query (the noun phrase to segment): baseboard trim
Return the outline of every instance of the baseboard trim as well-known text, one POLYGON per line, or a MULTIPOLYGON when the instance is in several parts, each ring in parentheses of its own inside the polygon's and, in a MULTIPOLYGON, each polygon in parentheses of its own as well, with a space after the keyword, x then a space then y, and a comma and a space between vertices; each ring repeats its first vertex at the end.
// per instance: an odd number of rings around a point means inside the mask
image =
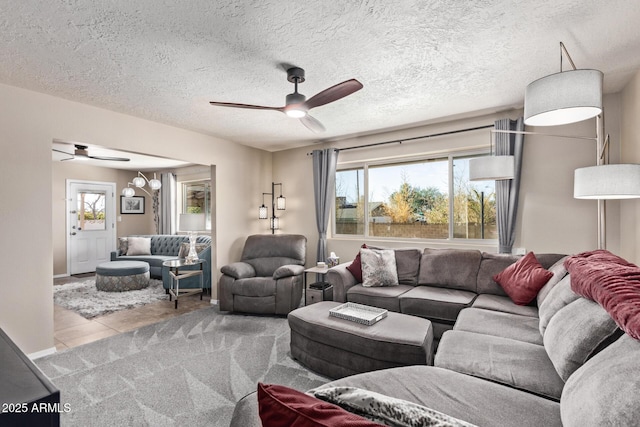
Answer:
POLYGON ((61 278, 70 277, 70 275, 66 273, 65 274, 61 274, 55 275, 52 277, 55 279, 61 278))
POLYGON ((212 299, 210 301, 211 306, 212 305, 217 305, 215 306, 219 305, 219 300, 215 299, 216 300, 212 299))
POLYGON ((28 354, 29 359, 34 360, 53 354, 57 352, 56 348, 55 346, 50 348, 36 352, 28 354))

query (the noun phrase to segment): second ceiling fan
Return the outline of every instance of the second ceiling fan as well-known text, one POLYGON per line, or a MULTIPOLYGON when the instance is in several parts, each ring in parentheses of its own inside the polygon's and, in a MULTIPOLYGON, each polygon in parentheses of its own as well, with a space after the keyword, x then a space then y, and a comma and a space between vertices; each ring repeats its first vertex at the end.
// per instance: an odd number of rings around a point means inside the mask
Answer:
POLYGON ((305 81, 305 73, 303 69, 296 67, 292 67, 287 70, 287 77, 288 81, 294 83, 294 92, 286 96, 286 102, 284 107, 278 107, 262 106, 247 104, 221 102, 211 101, 210 104, 216 106, 239 108, 265 110, 271 110, 283 112, 290 117, 297 118, 309 129, 314 132, 321 132, 325 131, 325 127, 319 121, 308 114, 309 110, 338 100, 352 94, 364 87, 357 79, 351 79, 335 85, 320 92, 307 100, 305 96, 298 92, 298 84, 305 81))

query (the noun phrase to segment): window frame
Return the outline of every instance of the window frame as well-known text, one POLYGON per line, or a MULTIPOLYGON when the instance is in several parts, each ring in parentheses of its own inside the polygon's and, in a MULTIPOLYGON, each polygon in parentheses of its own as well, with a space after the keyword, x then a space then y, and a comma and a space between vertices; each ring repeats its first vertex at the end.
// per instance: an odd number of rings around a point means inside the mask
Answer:
POLYGON ((454 237, 454 175, 454 159, 461 158, 491 156, 490 150, 484 149, 464 149, 455 151, 426 154, 396 158, 390 158, 375 160, 367 160, 343 163, 337 165, 336 173, 351 170, 363 170, 364 192, 363 196, 364 202, 363 229, 365 234, 336 234, 336 200, 337 196, 334 189, 332 216, 332 238, 343 239, 363 239, 385 241, 390 241, 436 243, 442 243, 447 242, 459 244, 465 243, 476 246, 494 246, 498 244, 498 239, 467 239, 454 237), (396 165, 434 161, 442 161, 446 160, 448 164, 447 179, 448 179, 449 205, 448 238, 444 239, 431 239, 403 237, 370 236, 369 231, 369 167, 391 166, 396 165))

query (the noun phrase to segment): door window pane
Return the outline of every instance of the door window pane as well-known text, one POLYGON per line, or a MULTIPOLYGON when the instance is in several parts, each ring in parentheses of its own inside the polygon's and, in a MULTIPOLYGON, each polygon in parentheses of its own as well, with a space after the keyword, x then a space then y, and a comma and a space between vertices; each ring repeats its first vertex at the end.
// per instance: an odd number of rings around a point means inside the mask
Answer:
POLYGON ((471 239, 497 239, 495 184, 495 181, 469 181, 469 158, 456 158, 453 163, 454 197, 454 238, 471 239))
POLYGON ((336 172, 336 179, 335 224, 335 234, 356 235, 364 235, 364 169, 353 169, 351 170, 342 170, 336 172))
POLYGON ((77 222, 76 226, 78 230, 87 231, 106 230, 105 201, 107 195, 103 192, 88 192, 82 191, 77 193, 77 222))

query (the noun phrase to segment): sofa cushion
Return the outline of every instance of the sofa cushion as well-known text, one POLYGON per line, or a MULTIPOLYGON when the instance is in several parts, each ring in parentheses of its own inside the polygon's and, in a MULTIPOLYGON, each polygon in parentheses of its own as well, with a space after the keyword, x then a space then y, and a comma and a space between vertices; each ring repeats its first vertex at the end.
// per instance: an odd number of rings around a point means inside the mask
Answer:
POLYGON ((492 277, 501 272, 521 258, 520 256, 509 254, 496 254, 483 252, 481 261, 476 281, 477 281, 477 293, 482 294, 490 294, 494 295, 507 296, 506 292, 492 277))
POLYGON ((148 263, 150 267, 162 268, 162 264, 166 261, 176 259, 176 256, 151 255, 140 255, 138 256, 119 256, 116 260, 127 261, 143 261, 148 263))
POLYGON ((523 257, 492 278, 501 285, 510 298, 518 305, 527 305, 535 298, 539 291, 554 274, 542 267, 535 256, 533 252, 529 252, 523 257))
POLYGON ((543 345, 543 340, 538 328, 538 318, 481 309, 471 307, 461 311, 453 329, 507 338, 539 345, 543 345))
POLYGON ((126 255, 130 256, 141 255, 151 255, 151 239, 143 237, 129 237, 127 240, 128 247, 126 255))
POLYGON ((439 288, 430 286, 417 286, 399 296, 400 304, 400 311, 405 314, 415 315, 426 318, 454 322, 462 309, 470 307, 476 295, 475 293, 456 289, 439 288))
POLYGON ((517 305, 507 296, 503 296, 487 294, 480 294, 474 301, 472 307, 477 308, 502 312, 538 318, 538 308, 530 305, 525 306, 517 305))
POLYGON ((232 283, 232 293, 235 295, 241 295, 245 297, 262 297, 274 295, 276 294, 276 281, 269 277, 253 277, 249 278, 239 279, 232 283))
POLYGON ((558 375, 543 346, 505 338, 462 331, 453 330, 445 332, 441 339, 435 357, 434 365, 440 367, 485 379, 554 399, 559 400, 564 383, 558 375))
POLYGON ((399 296, 415 288, 407 285, 401 285, 390 287, 365 287, 358 283, 347 291, 347 301, 383 308, 392 311, 397 312, 401 312, 400 305, 399 296))
POLYGON ((278 427, 282 426, 313 427, 344 425, 363 427, 379 427, 380 425, 343 409, 336 405, 324 401, 302 392, 280 385, 273 385, 258 383, 258 398, 259 414, 263 427, 278 427))
POLYGON ((367 249, 362 248, 360 251, 362 265, 363 287, 398 286, 398 279, 395 255, 394 251, 390 249, 383 250, 367 249))
POLYGON ((560 417, 560 405, 556 402, 528 393, 449 370, 426 366, 410 366, 366 373, 348 377, 327 383, 311 391, 337 386, 351 386, 369 390, 422 405, 457 418, 477 425, 506 427, 561 426, 560 417))
POLYGON ((637 401, 640 394, 640 342, 625 334, 619 339, 587 362, 574 373, 568 380, 562 394, 561 403, 561 415, 564 426, 574 427, 591 425, 596 426, 637 426, 640 419, 640 406, 637 401))
MULTIPOLYGON (((361 255, 359 250, 353 261, 350 265, 346 267, 349 272, 354 276, 358 283, 362 283, 363 280, 362 275, 362 268, 361 255)), ((367 248, 367 244, 363 244, 360 248, 367 248)))
POLYGON ((357 414, 361 414, 368 419, 381 421, 386 425, 398 425, 412 427, 435 425, 442 427, 475 427, 473 425, 422 405, 356 387, 340 386, 320 389, 313 392, 314 396, 325 401, 338 405, 346 410, 357 414))
POLYGON ((418 281, 419 285, 434 285, 441 287, 464 290, 474 292, 476 291, 476 278, 480 266, 481 256, 481 252, 476 250, 440 249, 434 249, 426 248, 423 253, 420 263, 420 267, 418 281))
POLYGON ((568 274, 566 269, 564 265, 564 261, 569 257, 567 256, 563 257, 555 263, 548 269, 553 275, 538 293, 536 297, 537 306, 540 307, 544 300, 552 289, 568 274))
POLYGON ((579 298, 561 309, 551 318, 544 334, 544 345, 551 360, 561 378, 566 381, 574 371, 584 364, 594 352, 611 343, 613 338, 619 338, 618 328, 615 322, 599 304, 584 298, 579 298))
POLYGON ((571 279, 570 275, 566 275, 549 293, 538 310, 540 332, 543 336, 547 327, 547 326, 552 317, 562 308, 580 297, 571 290, 571 279))
POLYGON ((398 280, 400 284, 416 286, 418 282, 418 275, 422 254, 420 250, 408 248, 410 249, 395 249, 395 254, 397 270, 398 280))

